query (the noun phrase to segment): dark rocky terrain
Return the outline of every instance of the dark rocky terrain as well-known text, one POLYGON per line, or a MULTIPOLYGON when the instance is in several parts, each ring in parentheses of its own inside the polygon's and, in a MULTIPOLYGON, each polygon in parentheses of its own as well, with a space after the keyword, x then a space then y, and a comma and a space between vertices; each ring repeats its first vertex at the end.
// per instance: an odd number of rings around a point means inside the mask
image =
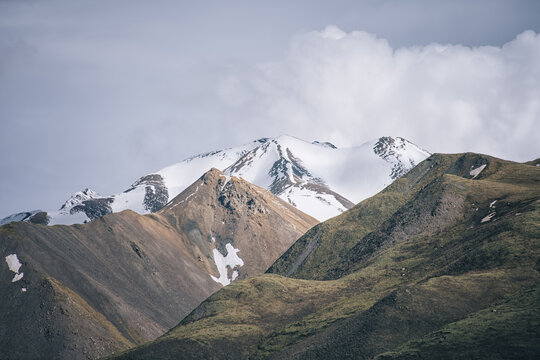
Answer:
MULTIPOLYGON (((143 208, 149 212, 155 212, 161 209, 167 204, 169 197, 168 190, 164 183, 162 176, 158 174, 151 174, 142 177, 130 186, 124 193, 128 193, 140 187, 144 188, 144 197, 142 202, 143 208)), ((81 202, 69 208, 69 213, 72 215, 78 212, 84 212, 90 221, 101 217, 105 215, 113 213, 111 205, 114 201, 114 197, 99 197, 80 201, 81 202)), ((91 190, 85 189, 82 193, 85 195, 91 190)), ((66 205, 64 204, 60 210, 63 210, 66 205)))
POLYGON ((539 314, 540 260, 540 168, 534 163, 520 164, 483 155, 467 153, 451 155, 433 155, 381 192, 342 214, 312 228, 272 265, 267 274, 235 282, 212 295, 174 328, 156 340, 113 357, 117 359, 222 359, 239 358, 262 359, 536 359, 540 357, 540 319, 539 314))
POLYGON ((164 181, 162 176, 158 174, 151 174, 143 177, 136 181, 130 188, 124 192, 129 192, 139 186, 145 186, 145 195, 143 201, 144 208, 150 212, 155 212, 159 210, 167 204, 169 196, 167 187, 165 186, 164 181))
MULTIPOLYGON (((203 300, 222 286, 211 277, 220 278, 215 252, 225 259, 229 258, 227 251, 232 246, 244 264, 234 266, 237 276, 241 278, 262 273, 301 235, 318 222, 266 191, 237 178, 228 178, 220 171, 212 169, 156 213, 143 216, 129 210, 100 217, 86 224, 67 226, 62 225, 46 226, 24 221, 14 222, 0 227, 0 253, 3 258, 0 273, 0 359, 34 359, 38 358, 85 359, 101 357, 155 338, 174 326, 203 300), (15 254, 21 265, 8 265, 8 255, 12 261, 15 254)), ((230 265, 222 279, 233 280, 233 270, 230 265)))

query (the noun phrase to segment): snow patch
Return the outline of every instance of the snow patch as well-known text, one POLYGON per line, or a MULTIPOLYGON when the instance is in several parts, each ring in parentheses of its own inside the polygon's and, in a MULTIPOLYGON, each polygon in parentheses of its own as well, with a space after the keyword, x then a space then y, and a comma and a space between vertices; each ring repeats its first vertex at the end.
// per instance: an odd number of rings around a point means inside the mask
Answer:
POLYGON ((238 275, 237 271, 233 272, 231 279, 228 278, 228 272, 227 267, 233 269, 238 266, 243 266, 244 264, 243 260, 239 256, 238 258, 237 252, 241 250, 235 249, 230 243, 226 244, 227 256, 223 256, 217 249, 213 249, 214 261, 220 275, 219 278, 210 275, 213 280, 220 283, 224 286, 229 285, 231 281, 235 280, 238 275))
POLYGON ((222 186, 220 190, 220 192, 222 192, 227 184, 231 178, 231 176, 227 175, 221 175, 220 173, 220 177, 225 177, 225 181, 222 186))
POLYGON ((50 216, 50 220, 49 225, 63 225, 82 224, 91 221, 88 217, 84 212, 77 212, 73 214, 68 214, 70 213, 65 214, 60 211, 55 211, 47 214, 50 216))
POLYGON ((195 192, 194 192, 186 197, 186 198, 180 201, 171 207, 171 209, 174 208, 182 203, 186 202, 187 201, 197 193, 199 189, 199 186, 197 186, 195 192))
POLYGON ((140 214, 148 214, 149 212, 144 205, 144 200, 146 193, 146 188, 142 185, 138 185, 133 188, 129 191, 118 194, 111 196, 115 199, 112 204, 110 204, 113 212, 120 212, 124 210, 129 209, 136 212, 140 214))
POLYGON ((334 196, 330 194, 318 193, 312 190, 296 187, 291 187, 287 192, 280 195, 279 197, 302 211, 310 215, 320 221, 323 221, 327 219, 338 215, 347 210, 334 196))
POLYGON ((9 268, 12 272, 18 273, 20 268, 22 265, 19 260, 17 256, 17 254, 10 254, 5 258, 9 268))
POLYGON ((19 271, 22 265, 19 260, 17 256, 17 254, 11 254, 5 257, 6 263, 7 263, 10 270, 15 273, 15 275, 11 282, 15 282, 18 281, 23 278, 24 274, 23 272, 19 273, 19 271))
POLYGON ((490 203, 489 207, 492 208, 495 204, 497 201, 498 200, 494 200, 494 201, 490 203))
POLYGON ((497 213, 493 212, 489 214, 481 220, 481 223, 484 223, 490 221, 496 214, 497 213))
POLYGON ((477 168, 471 169, 470 174, 471 177, 472 175, 472 179, 476 178, 484 169, 486 166, 486 164, 482 165, 477 168))

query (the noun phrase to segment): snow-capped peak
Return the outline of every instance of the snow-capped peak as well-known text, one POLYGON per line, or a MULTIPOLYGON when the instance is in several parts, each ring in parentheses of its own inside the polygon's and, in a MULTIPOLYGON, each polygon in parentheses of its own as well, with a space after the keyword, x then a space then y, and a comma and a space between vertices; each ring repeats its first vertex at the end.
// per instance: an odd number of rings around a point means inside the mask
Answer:
POLYGON ((74 206, 82 204, 86 200, 102 198, 104 197, 99 194, 90 188, 87 188, 82 191, 79 191, 74 194, 60 207, 59 211, 63 214, 68 214, 74 206))
POLYGON ((401 137, 393 137, 388 136, 379 138, 373 146, 373 152, 392 165, 392 169, 391 178, 395 180, 409 171, 413 167, 420 162, 431 155, 430 153, 420 148, 411 142, 401 137))

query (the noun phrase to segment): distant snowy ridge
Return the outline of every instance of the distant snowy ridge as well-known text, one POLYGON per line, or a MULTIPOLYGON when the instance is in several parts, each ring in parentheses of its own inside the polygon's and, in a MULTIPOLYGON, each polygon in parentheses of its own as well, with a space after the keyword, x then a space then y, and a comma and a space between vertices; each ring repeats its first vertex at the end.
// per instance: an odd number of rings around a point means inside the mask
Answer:
POLYGON ((1 226, 8 223, 18 221, 27 221, 34 215, 42 211, 40 210, 32 210, 34 211, 22 212, 13 214, 1 219, 0 220, 0 226, 1 226))
POLYGON ((383 137, 355 147, 339 148, 328 142, 309 142, 287 135, 274 138, 263 138, 237 147, 214 151, 190 157, 178 163, 142 177, 122 193, 109 196, 102 196, 89 189, 76 193, 57 210, 48 212, 49 224, 69 224, 86 222, 107 214, 128 209, 144 214, 157 211, 179 194, 207 171, 214 167, 221 170, 230 176, 240 177, 266 189, 308 214, 322 221, 339 214, 365 198, 374 195, 431 154, 401 137, 383 137))
POLYGON ((163 177, 171 199, 193 182, 202 173, 212 167, 218 168, 229 175, 240 177, 252 183, 267 189, 304 212, 322 221, 339 214, 365 198, 372 196, 427 157, 431 154, 403 138, 385 137, 369 142, 357 147, 339 148, 328 142, 309 142, 290 136, 285 135, 277 138, 263 138, 241 146, 194 156, 156 172, 163 177))
POLYGON ((83 203, 84 201, 93 199, 104 198, 96 192, 91 189, 87 188, 85 190, 77 192, 70 197, 61 207, 59 211, 65 214, 69 214, 70 209, 74 207, 83 203))

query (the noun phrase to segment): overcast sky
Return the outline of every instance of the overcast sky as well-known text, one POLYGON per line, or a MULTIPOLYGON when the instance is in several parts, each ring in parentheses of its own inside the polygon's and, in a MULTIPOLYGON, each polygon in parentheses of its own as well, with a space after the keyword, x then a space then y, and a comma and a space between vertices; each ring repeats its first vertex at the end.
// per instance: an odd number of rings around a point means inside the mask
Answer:
POLYGON ((198 153, 245 143, 258 138, 290 134, 306 140, 330 141, 339 146, 354 146, 383 135, 403 136, 432 152, 480 152, 523 162, 540 156, 540 1, 433 1, 289 1, 150 1, 0 0, 0 217, 19 211, 58 208, 71 194, 88 186, 104 195, 120 192, 141 176, 198 153))

